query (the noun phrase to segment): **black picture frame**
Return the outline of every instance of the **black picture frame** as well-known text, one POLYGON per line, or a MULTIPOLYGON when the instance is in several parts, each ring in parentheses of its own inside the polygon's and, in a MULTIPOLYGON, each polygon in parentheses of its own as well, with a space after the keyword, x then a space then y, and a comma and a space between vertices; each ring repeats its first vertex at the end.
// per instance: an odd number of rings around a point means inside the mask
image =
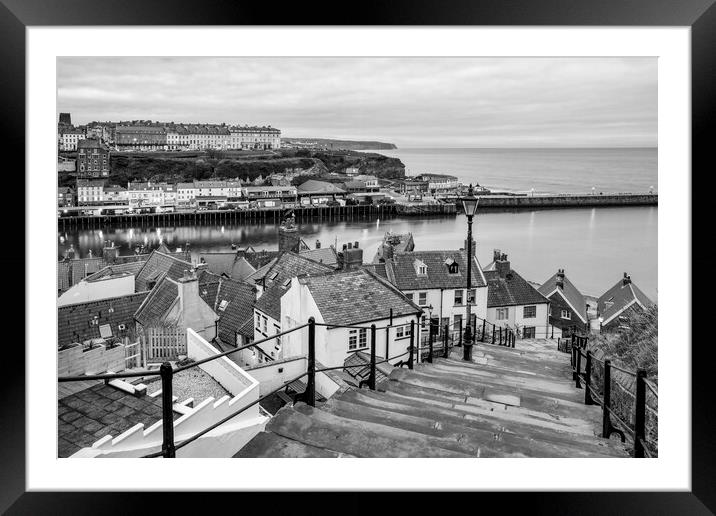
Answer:
MULTIPOLYGON (((25 30, 27 26, 156 25, 468 25, 597 26, 691 26, 692 90, 692 171, 702 170, 701 174, 692 173, 693 206, 708 206, 707 188, 693 188, 705 178, 713 144, 710 138, 716 113, 713 90, 716 83, 716 8, 713 0, 524 0, 480 2, 468 1, 402 0, 387 2, 363 1, 347 11, 335 2, 292 3, 277 9, 274 5, 226 0, 189 1, 131 0, 75 0, 71 1, 27 0, 0 0, 0 85, 3 107, 2 140, 19 160, 15 170, 24 170, 25 126, 25 30)), ((478 495, 483 500, 498 497, 502 513, 524 503, 532 513, 569 514, 709 514, 716 510, 716 448, 716 419, 713 415, 709 350, 699 350, 698 360, 692 361, 692 492, 510 494, 478 495)), ((16 335, 8 331, 6 336, 3 373, 3 406, 0 412, 0 511, 18 514, 103 514, 125 512, 134 504, 144 504, 136 494, 130 500, 123 493, 25 493, 25 351, 16 335)), ((15 242, 13 256, 3 253, 2 262, 6 270, 25 272, 6 274, 7 280, 24 284, 12 286, 12 310, 5 316, 13 319, 24 304, 20 298, 28 272, 22 244, 27 236, 24 225, 15 224, 6 237, 15 242)), ((693 236, 711 234, 707 217, 699 217, 693 211, 693 236)), ((284 502, 292 514, 315 505, 301 502, 305 497, 295 494, 284 502)), ((25 191, 24 178, 17 173, 5 178, 7 186, 16 192, 25 191)), ((706 253, 692 255, 692 270, 710 271, 706 253)), ((349 494, 337 501, 341 509, 362 506, 358 494, 349 494)), ((187 507, 186 496, 171 495, 164 509, 187 507)), ((706 307, 692 299, 692 320, 699 320, 706 307)), ((691 345, 691 321, 682 321, 686 326, 684 348, 691 345)), ((281 510, 272 496, 271 511, 281 510)), ((579 474, 565 468, 565 475, 579 474)))

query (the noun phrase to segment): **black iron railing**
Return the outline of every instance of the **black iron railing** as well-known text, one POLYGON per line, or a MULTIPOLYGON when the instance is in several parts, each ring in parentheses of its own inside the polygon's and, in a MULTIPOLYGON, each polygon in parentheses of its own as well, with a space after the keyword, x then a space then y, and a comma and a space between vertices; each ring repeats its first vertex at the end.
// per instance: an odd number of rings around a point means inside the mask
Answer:
MULTIPOLYGON (((571 335, 571 355, 572 375, 576 388, 584 388, 584 402, 587 406, 596 404, 602 406, 602 437, 608 438, 615 433, 621 437, 622 442, 626 442, 626 433, 630 436, 633 442, 633 457, 640 458, 657 456, 658 446, 656 440, 647 438, 647 413, 657 418, 657 411, 647 403, 647 389, 658 404, 658 391, 655 385, 647 379, 647 374, 644 369, 630 370, 612 364, 610 358, 599 359, 587 348, 588 336, 571 335), (634 379, 634 393, 620 382, 613 379, 613 370, 634 379), (625 403, 622 397, 612 395, 612 387, 618 388, 626 397, 633 399, 633 403, 625 403)), ((658 432, 658 425, 652 425, 653 431, 658 432)))

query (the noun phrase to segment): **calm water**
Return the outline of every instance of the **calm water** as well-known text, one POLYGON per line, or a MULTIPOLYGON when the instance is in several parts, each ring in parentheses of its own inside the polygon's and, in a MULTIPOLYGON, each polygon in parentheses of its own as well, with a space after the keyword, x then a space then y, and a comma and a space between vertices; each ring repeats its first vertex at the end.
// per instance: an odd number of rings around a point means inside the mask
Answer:
POLYGON ((402 149, 374 151, 385 155, 401 159, 409 175, 416 175, 420 173, 444 173, 456 176, 464 183, 477 183, 488 188, 514 192, 526 192, 534 188, 536 192, 563 193, 591 192, 593 186, 596 192, 648 192, 652 185, 657 192, 657 148, 597 149, 424 149, 406 148, 402 149))
MULTIPOLYGON (((508 254, 514 268, 526 279, 543 282, 559 268, 565 268, 568 276, 585 294, 599 295, 618 280, 625 271, 631 274, 633 280, 647 295, 656 300, 657 282, 657 207, 635 207, 478 214, 473 230, 478 244, 478 258, 483 266, 491 261, 493 248, 498 248, 508 254)), ((60 255, 71 244, 85 257, 92 248, 94 256, 101 252, 103 240, 111 239, 122 248, 121 254, 129 253, 138 244, 144 243, 153 249, 164 241, 171 249, 189 242, 194 252, 210 250, 229 250, 232 243, 270 249, 277 249, 277 227, 273 225, 259 226, 197 226, 80 231, 58 235, 60 255)), ((358 221, 300 225, 302 236, 312 247, 319 238, 324 246, 337 242, 359 241, 364 250, 364 261, 371 261, 386 231, 413 232, 418 250, 439 249, 455 249, 461 247, 466 235, 466 220, 464 216, 453 218, 427 219, 395 219, 376 222, 358 221)))

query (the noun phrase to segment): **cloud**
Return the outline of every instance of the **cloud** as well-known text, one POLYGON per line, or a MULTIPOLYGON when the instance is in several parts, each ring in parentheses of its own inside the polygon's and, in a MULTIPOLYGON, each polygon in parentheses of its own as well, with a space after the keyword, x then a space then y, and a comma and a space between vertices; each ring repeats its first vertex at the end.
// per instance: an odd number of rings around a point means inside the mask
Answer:
POLYGON ((74 121, 150 119, 166 121, 266 124, 282 129, 283 135, 385 140, 404 146, 443 146, 497 147, 521 145, 540 146, 655 146, 657 141, 657 62, 655 58, 159 58, 130 57, 80 58, 58 58, 58 111, 71 111, 74 121))

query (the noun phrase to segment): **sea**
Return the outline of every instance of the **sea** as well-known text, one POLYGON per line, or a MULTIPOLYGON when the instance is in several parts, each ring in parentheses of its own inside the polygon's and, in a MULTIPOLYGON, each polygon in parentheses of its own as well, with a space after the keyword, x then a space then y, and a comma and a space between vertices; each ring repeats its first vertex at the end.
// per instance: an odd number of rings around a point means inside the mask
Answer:
MULTIPOLYGON (((598 296, 620 280, 625 271, 652 300, 657 301, 658 229, 658 207, 653 207, 590 208, 478 213, 473 224, 478 259, 483 266, 491 261, 495 248, 507 254, 513 268, 527 280, 541 284, 559 269, 564 269, 569 279, 586 295, 598 296)), ((657 192, 657 150, 652 149, 396 149, 375 151, 402 159, 411 176, 421 173, 442 173, 456 176, 465 183, 477 183, 491 189, 516 192, 565 193, 596 192, 657 192)), ((60 257, 70 245, 83 256, 100 254, 104 241, 113 240, 123 254, 130 253, 140 243, 154 249, 164 242, 171 248, 188 246, 194 255, 207 250, 229 250, 232 244, 268 249, 277 248, 277 226, 267 225, 192 226, 109 228, 58 233, 58 250, 60 257)), ((323 246, 357 241, 364 250, 364 261, 371 261, 385 232, 412 232, 418 250, 457 249, 465 243, 467 225, 464 215, 448 218, 392 218, 387 220, 308 223, 300 225, 301 235, 312 248, 318 239, 323 246)))

